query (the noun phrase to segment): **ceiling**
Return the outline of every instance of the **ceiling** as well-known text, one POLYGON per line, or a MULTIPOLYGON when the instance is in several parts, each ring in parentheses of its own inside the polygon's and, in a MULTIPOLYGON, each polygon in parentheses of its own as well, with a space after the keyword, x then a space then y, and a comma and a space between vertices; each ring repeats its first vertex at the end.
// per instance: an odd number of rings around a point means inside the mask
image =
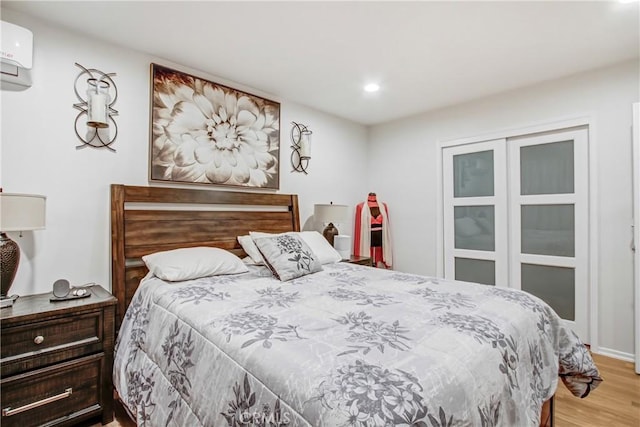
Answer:
POLYGON ((559 77, 640 57, 639 3, 534 1, 530 2, 364 2, 308 2, 130 1, 3 1, 2 7, 29 14, 63 27, 144 52, 252 87, 264 92, 367 125, 375 124, 559 77), (380 91, 372 94, 363 92, 363 85, 374 81, 381 85, 380 91))

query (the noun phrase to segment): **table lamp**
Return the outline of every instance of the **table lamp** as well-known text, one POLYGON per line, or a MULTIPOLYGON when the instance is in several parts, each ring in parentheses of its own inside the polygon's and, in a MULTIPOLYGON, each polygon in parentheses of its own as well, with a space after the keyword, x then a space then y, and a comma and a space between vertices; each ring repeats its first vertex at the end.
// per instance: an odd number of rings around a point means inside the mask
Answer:
POLYGON ((339 234, 338 230, 333 223, 342 223, 347 217, 348 209, 348 205, 339 205, 331 203, 332 204, 318 204, 314 205, 314 219, 324 225, 327 224, 323 231, 323 235, 332 246, 334 245, 334 237, 339 234))
POLYGON ((1 290, 0 299, 0 307, 10 307, 15 300, 7 296, 14 279, 19 265, 20 252, 19 246, 5 233, 11 231, 27 231, 45 229, 45 213, 46 197, 41 195, 21 194, 16 194, 0 192, 0 286, 1 290))

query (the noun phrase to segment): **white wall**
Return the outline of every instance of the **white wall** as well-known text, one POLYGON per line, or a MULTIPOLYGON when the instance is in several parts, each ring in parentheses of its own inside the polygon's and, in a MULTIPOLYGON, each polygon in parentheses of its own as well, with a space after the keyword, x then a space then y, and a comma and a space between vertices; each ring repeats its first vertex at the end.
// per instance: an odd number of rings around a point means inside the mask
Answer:
MULTIPOLYGON (((301 221, 307 230, 315 225, 308 219, 313 213, 313 204, 333 202, 354 206, 366 193, 365 180, 352 178, 366 176, 365 147, 367 134, 365 127, 310 109, 215 76, 200 70, 191 70, 158 58, 68 32, 14 11, 2 9, 2 19, 30 29, 34 34, 34 54, 33 87, 21 92, 1 91, 2 121, 0 156, 0 184, 6 192, 36 193, 47 195, 47 230, 24 233, 23 237, 10 233, 22 248, 22 259, 11 293, 24 295, 49 291, 55 279, 68 278, 74 285, 93 281, 110 288, 109 184, 148 185, 149 107, 149 63, 156 62, 281 102, 280 193, 298 193, 301 221), (74 62, 106 72, 114 72, 120 98, 114 106, 120 113, 117 119, 119 134, 113 146, 118 152, 92 148, 76 149, 80 142, 74 134, 74 121, 78 111, 71 107, 77 100, 72 89, 79 71, 74 62), (304 123, 313 131, 312 154, 308 175, 290 171, 290 121, 304 123)), ((351 228, 352 220, 340 228, 346 235, 351 228)))
MULTIPOLYGON (((22 14, 2 8, 2 19, 32 29, 35 41, 33 86, 22 92, 1 91, 0 185, 4 191, 47 194, 47 230, 12 235, 24 252, 12 293, 25 294, 49 291, 54 280, 67 277, 74 285, 94 281, 109 287, 109 184, 148 185, 149 62, 158 62, 281 102, 281 193, 299 193, 302 222, 308 230, 314 203, 336 202, 354 206, 371 190, 389 204, 394 238, 394 269, 432 275, 436 274, 436 148, 438 142, 590 114, 595 125, 599 222, 599 345, 631 355, 633 348, 633 317, 632 256, 630 251, 631 185, 630 143, 631 103, 638 101, 638 63, 632 62, 505 93, 474 102, 399 120, 369 129, 226 80, 200 70, 190 70, 167 61, 62 30, 22 14), (107 72, 117 72, 119 137, 114 146, 116 153, 89 148, 75 150, 79 143, 72 128, 75 117, 73 83, 79 71, 74 62, 107 72), (310 175, 290 173, 290 121, 305 123, 314 131, 310 175)), ((350 220, 340 231, 352 230, 350 220)))
POLYGON ((395 269, 430 275, 436 275, 436 205, 438 186, 436 165, 438 141, 446 141, 555 121, 572 117, 591 116, 593 124, 595 151, 597 157, 598 223, 599 243, 598 275, 599 320, 599 346, 630 355, 633 351, 633 312, 632 253, 630 249, 632 205, 631 192, 631 105, 639 99, 638 60, 508 92, 461 105, 415 116, 373 127, 369 135, 369 188, 374 188, 389 203, 395 242, 395 269))

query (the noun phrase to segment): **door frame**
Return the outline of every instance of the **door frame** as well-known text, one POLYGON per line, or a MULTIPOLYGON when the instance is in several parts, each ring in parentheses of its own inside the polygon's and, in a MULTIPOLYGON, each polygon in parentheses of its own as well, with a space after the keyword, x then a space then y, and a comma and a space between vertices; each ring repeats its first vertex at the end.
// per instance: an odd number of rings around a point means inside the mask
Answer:
POLYGON ((633 180, 633 229, 633 242, 635 250, 634 255, 634 282, 635 298, 634 313, 635 323, 634 327, 635 341, 635 372, 640 375, 640 103, 634 103, 632 107, 632 125, 633 139, 632 154, 633 162, 632 166, 633 180))
POLYGON ((598 176, 596 148, 597 125, 593 114, 588 113, 575 116, 547 120, 470 137, 458 138, 451 140, 437 140, 437 162, 436 166, 438 187, 436 205, 437 232, 436 247, 436 273, 438 277, 444 277, 444 208, 443 175, 444 148, 449 147, 506 138, 505 139, 537 133, 565 130, 570 128, 586 126, 588 138, 588 223, 589 231, 588 306, 588 326, 589 334, 588 341, 593 352, 599 352, 598 329, 599 312, 598 307, 599 272, 598 267, 599 257, 598 249, 599 237, 598 226, 599 222, 598 207, 598 176))

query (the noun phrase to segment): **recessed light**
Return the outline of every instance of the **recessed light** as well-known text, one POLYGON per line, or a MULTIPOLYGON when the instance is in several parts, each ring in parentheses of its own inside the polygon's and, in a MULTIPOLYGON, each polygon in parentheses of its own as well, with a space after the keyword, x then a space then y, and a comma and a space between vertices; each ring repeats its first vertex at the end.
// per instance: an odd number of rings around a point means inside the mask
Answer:
POLYGON ((371 83, 365 86, 364 89, 367 92, 377 92, 380 88, 379 84, 371 83))

